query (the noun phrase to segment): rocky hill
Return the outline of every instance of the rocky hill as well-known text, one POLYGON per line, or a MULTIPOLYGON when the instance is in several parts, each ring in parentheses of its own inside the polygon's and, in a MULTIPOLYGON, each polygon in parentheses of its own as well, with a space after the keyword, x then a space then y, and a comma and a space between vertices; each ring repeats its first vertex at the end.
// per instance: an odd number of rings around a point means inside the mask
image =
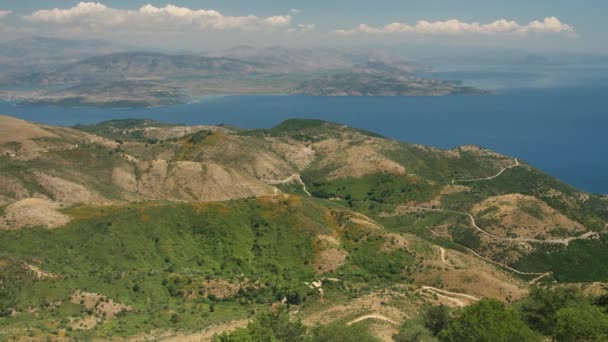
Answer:
POLYGON ((376 134, 335 123, 313 120, 289 120, 271 129, 243 130, 233 127, 171 125, 148 120, 121 120, 71 128, 45 126, 4 116, 0 118, 0 313, 0 339, 66 337, 85 340, 123 337, 210 340, 213 334, 244 325, 251 314, 281 300, 295 307, 293 313, 308 325, 369 320, 370 331, 387 341, 401 322, 416 315, 426 303, 462 307, 487 297, 509 302, 523 298, 533 284, 608 282, 606 225, 608 221, 608 199, 579 191, 520 161, 473 145, 444 150, 387 139, 376 134))

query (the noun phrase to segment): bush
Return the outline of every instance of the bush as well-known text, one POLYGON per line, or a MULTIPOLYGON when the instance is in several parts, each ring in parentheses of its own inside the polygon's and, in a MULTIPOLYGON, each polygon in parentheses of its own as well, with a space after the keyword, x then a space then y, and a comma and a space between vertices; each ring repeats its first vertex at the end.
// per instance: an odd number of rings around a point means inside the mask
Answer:
POLYGON ((561 309, 555 316, 556 323, 553 335, 557 341, 564 342, 595 341, 608 341, 608 316, 598 307, 587 304, 583 304, 561 309))
POLYGON ((427 329, 436 337, 449 323, 451 319, 450 316, 449 308, 443 305, 437 306, 431 306, 426 308, 422 315, 424 326, 427 329))
POLYGON ((314 342, 333 342, 337 341, 344 342, 379 342, 380 340, 371 335, 363 325, 353 325, 349 326, 336 323, 326 325, 318 326, 311 330, 311 340, 314 342))
POLYGON ((416 320, 409 320, 402 325, 398 334, 393 336, 394 342, 434 342, 438 341, 431 331, 427 329, 422 321, 416 320))
POLYGON ((535 287, 530 293, 520 304, 520 311, 523 319, 530 327, 544 335, 550 335, 556 324, 557 317, 556 316, 558 311, 566 307, 574 305, 583 301, 582 293, 578 289, 568 288, 545 289, 547 288, 535 287))
POLYGON ((460 342, 464 341, 473 342, 479 341, 506 342, 516 341, 520 342, 535 341, 542 341, 541 336, 536 333, 527 326, 520 318, 516 311, 507 307, 501 302, 491 299, 484 299, 462 310, 439 335, 440 341, 453 342, 460 342))
POLYGON ((291 321, 289 317, 289 313, 286 306, 276 306, 271 310, 260 313, 246 328, 237 330, 231 333, 219 335, 214 338, 215 342, 262 341, 293 342, 306 341, 307 337, 307 331, 305 326, 299 321, 291 321))

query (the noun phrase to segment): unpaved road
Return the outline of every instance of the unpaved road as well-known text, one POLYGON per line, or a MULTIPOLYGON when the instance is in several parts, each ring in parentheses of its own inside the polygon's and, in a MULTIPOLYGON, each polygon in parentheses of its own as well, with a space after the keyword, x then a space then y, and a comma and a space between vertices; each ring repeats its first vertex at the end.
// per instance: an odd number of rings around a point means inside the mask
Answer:
POLYGON ((467 294, 461 293, 452 292, 439 289, 434 287, 428 286, 422 286, 420 291, 425 291, 430 292, 440 297, 445 298, 454 302, 459 306, 463 307, 469 305, 462 300, 454 297, 464 298, 470 301, 479 301, 480 299, 476 297, 467 294))
POLYGON ((491 180, 496 178, 503 174, 506 171, 513 168, 521 166, 517 158, 515 158, 514 161, 514 165, 509 166, 502 169, 495 175, 488 177, 475 179, 457 180, 452 180, 452 183, 461 182, 467 182, 484 181, 491 180))
POLYGON ((377 314, 371 314, 363 316, 362 316, 348 322, 347 325, 351 325, 355 323, 370 319, 380 320, 383 321, 388 322, 395 325, 399 325, 400 324, 396 322, 385 316, 377 314))
POLYGON ((443 247, 439 247, 440 249, 441 259, 442 263, 447 265, 446 256, 446 252, 444 248, 443 247))
POLYGON ((412 207, 412 208, 421 210, 426 211, 451 213, 461 215, 465 215, 470 219, 471 226, 483 234, 499 240, 513 242, 524 242, 544 244, 559 244, 567 246, 571 242, 577 240, 583 240, 588 239, 592 237, 597 237, 600 235, 596 232, 588 232, 579 236, 575 237, 571 237, 562 239, 547 239, 543 240, 539 239, 523 238, 511 238, 498 236, 487 231, 478 226, 473 215, 469 213, 450 210, 441 209, 437 209, 422 207, 412 207))
POLYGON ((312 197, 311 193, 308 190, 306 185, 301 178, 300 174, 294 174, 282 180, 274 180, 262 179, 262 181, 268 184, 273 185, 286 184, 291 183, 295 181, 301 185, 303 190, 307 195, 312 197))
MULTIPOLYGON (((539 281, 545 277, 550 276, 553 272, 526 272, 520 271, 511 267, 507 265, 482 256, 475 251, 465 246, 458 244, 459 245, 478 258, 492 264, 496 265, 513 272, 522 275, 532 275, 537 277, 529 281, 529 284, 534 284, 539 281)), ((438 234, 428 227, 424 227, 428 230, 434 235, 438 237, 448 238, 451 241, 455 243, 450 235, 444 235, 438 234)), ((443 251, 442 256, 442 260, 445 264, 444 258, 445 254, 445 249, 438 247, 443 251)))

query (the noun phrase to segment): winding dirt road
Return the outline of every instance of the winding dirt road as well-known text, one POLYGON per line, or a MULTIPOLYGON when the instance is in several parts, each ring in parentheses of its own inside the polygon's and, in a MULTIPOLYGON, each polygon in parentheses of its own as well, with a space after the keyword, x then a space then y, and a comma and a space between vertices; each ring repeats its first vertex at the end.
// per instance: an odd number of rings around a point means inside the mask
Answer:
POLYGON ((351 325, 365 320, 373 319, 388 322, 395 325, 399 325, 400 324, 396 322, 385 316, 377 314, 368 314, 370 315, 365 315, 348 322, 347 325, 351 325))
POLYGON ((301 185, 303 190, 307 195, 312 197, 311 193, 308 190, 306 185, 301 178, 300 174, 292 174, 292 175, 282 180, 274 180, 262 179, 262 181, 268 184, 273 185, 286 184, 291 183, 295 181, 301 185))
POLYGON ((457 297, 464 298, 467 300, 475 302, 481 299, 473 296, 463 293, 452 292, 444 290, 429 286, 422 286, 420 291, 426 291, 438 296, 439 297, 445 298, 454 302, 461 308, 469 304, 460 299, 457 297))
POLYGON ((472 227, 481 233, 485 235, 489 236, 498 240, 512 242, 524 242, 544 244, 559 244, 563 245, 568 246, 570 242, 577 240, 583 240, 588 239, 592 237, 598 237, 600 233, 594 232, 588 232, 579 236, 575 237, 571 237, 562 239, 548 239, 540 240, 542 239, 522 238, 514 238, 504 237, 498 236, 487 231, 478 226, 475 219, 472 214, 464 212, 442 209, 436 209, 424 207, 418 207, 416 206, 411 208, 426 211, 451 213, 461 215, 466 215, 469 219, 472 227))
POLYGON ((521 165, 516 157, 514 160, 514 165, 509 166, 502 169, 495 175, 489 177, 474 179, 456 180, 452 180, 452 183, 461 182, 467 182, 484 181, 491 180, 496 178, 503 174, 506 171, 513 168, 521 166, 521 165))

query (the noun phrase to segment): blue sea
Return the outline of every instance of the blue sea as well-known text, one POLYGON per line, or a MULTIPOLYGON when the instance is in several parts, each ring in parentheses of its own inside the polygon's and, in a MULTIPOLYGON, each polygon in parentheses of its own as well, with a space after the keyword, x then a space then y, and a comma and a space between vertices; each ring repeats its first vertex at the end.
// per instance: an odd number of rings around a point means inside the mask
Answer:
POLYGON ((229 124, 245 128, 263 128, 270 127, 288 118, 316 118, 342 123, 376 132, 395 139, 445 148, 466 144, 480 145, 521 159, 583 190, 608 195, 608 67, 598 66, 554 67, 548 68, 486 67, 474 70, 470 67, 445 66, 430 75, 437 78, 459 80, 465 84, 493 90, 493 95, 430 97, 323 97, 301 96, 226 96, 205 98, 196 103, 164 107, 127 109, 87 108, 66 108, 35 106, 22 106, 6 102, 0 104, 0 113, 6 114, 37 122, 56 125, 88 124, 116 118, 146 118, 175 123, 194 124, 229 124))

